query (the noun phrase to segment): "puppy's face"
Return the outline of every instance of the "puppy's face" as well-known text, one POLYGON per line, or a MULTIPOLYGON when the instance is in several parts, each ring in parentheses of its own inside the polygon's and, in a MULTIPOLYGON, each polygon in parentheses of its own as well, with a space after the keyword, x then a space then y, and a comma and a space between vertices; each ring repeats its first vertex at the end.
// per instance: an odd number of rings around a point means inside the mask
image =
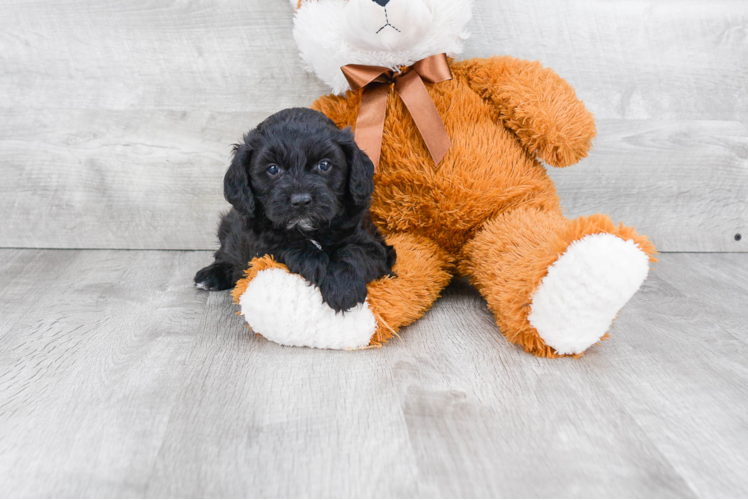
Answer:
POLYGON ((308 109, 295 108, 277 113, 266 120, 246 136, 244 143, 236 148, 234 161, 225 177, 225 196, 240 213, 252 218, 260 211, 277 229, 311 231, 322 229, 338 216, 359 211, 367 205, 373 189, 373 165, 357 147, 349 130, 339 130, 324 114, 308 109))
POLYGON ((253 191, 257 201, 264 209, 265 216, 277 227, 288 229, 299 228, 306 231, 318 229, 332 220, 343 211, 349 168, 344 152, 331 131, 323 129, 293 136, 272 134, 263 137, 257 146, 250 164, 250 175, 253 191))

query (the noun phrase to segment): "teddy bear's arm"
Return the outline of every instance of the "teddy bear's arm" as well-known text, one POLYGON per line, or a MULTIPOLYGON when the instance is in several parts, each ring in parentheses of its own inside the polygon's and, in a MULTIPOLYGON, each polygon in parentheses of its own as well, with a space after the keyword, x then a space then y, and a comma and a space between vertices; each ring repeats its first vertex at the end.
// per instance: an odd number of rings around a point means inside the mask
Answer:
POLYGON ((336 126, 343 128, 355 125, 360 101, 360 96, 356 93, 349 92, 342 96, 332 95, 323 96, 317 99, 310 107, 323 113, 335 122, 336 126))
POLYGON ((538 156, 552 166, 563 167, 571 165, 586 157, 596 132, 593 116, 577 98, 574 89, 565 81, 551 70, 538 63, 505 56, 485 59, 473 59, 456 64, 464 70, 471 88, 485 99, 491 101, 498 109, 500 118, 507 127, 514 131, 526 147, 537 152, 538 156))

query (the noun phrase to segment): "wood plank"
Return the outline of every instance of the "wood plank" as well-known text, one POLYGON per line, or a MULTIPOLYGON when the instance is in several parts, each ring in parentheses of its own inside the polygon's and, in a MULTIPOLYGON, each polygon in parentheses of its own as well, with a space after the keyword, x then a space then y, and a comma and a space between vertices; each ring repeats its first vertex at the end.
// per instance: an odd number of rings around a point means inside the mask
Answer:
POLYGON ((0 107, 18 107, 20 113, 29 108, 102 109, 169 109, 190 111, 259 112, 269 113, 290 106, 306 106, 316 97, 326 92, 322 83, 302 69, 292 34, 292 9, 287 1, 231 0, 222 2, 162 3, 140 0, 125 3, 109 0, 92 4, 83 0, 67 0, 63 2, 35 1, 9 1, 0 4, 0 97, 0 107))
MULTIPOLYGON (((0 170, 5 181, 0 186, 0 247, 72 248, 216 249, 215 232, 220 212, 229 208, 222 195, 222 178, 229 162, 230 144, 239 140, 242 134, 266 116, 261 113, 180 112, 164 110, 141 111, 35 110, 0 122, 0 170)), ((635 227, 651 237, 661 251, 748 251, 748 126, 737 122, 600 120, 598 140, 591 156, 580 164, 566 169, 549 168, 569 217, 601 212, 635 227), (735 234, 746 235, 736 242, 735 234)))
MULTIPOLYGON (((663 272, 654 271, 645 286, 626 307, 611 331, 611 339, 579 359, 547 360, 531 358, 503 341, 492 328, 493 319, 476 293, 469 301, 462 290, 443 298, 428 315, 408 329, 404 337, 408 348, 389 349, 395 378, 401 388, 406 418, 418 461, 421 485, 428 485, 424 496, 559 497, 727 497, 748 495, 745 471, 748 465, 748 421, 745 410, 748 392, 748 329, 726 330, 726 311, 709 307, 689 297, 700 290, 710 305, 733 295, 733 303, 748 296, 748 286, 742 277, 722 280, 722 275, 738 267, 746 269, 746 255, 662 255, 663 272), (706 281, 702 268, 722 270, 706 281)), ((747 314, 744 307, 733 310, 728 326, 747 314)))
POLYGON ((217 324, 207 325, 188 361, 190 371, 175 407, 146 492, 148 497, 271 497, 275 498, 376 497, 390 498, 417 496, 418 471, 401 405, 401 397, 394 387, 390 371, 384 360, 386 351, 369 350, 356 353, 282 347, 251 334, 226 300, 220 311, 224 318, 217 324))
POLYGON ((0 275, 4 276, 0 299, 0 493, 10 496, 62 497, 181 496, 327 496, 334 492, 362 496, 412 496, 415 469, 397 393, 391 389, 390 375, 382 363, 383 351, 367 351, 358 356, 350 353, 284 348, 252 335, 236 312, 227 293, 205 293, 192 287, 191 275, 211 258, 206 252, 161 252, 0 250, 0 275))
POLYGON ((748 47, 745 28, 748 23, 748 3, 741 0, 675 0, 666 2, 655 0, 607 0, 603 1, 569 0, 558 2, 553 0, 511 1, 477 0, 475 4, 474 18, 465 56, 484 56, 499 52, 530 60, 539 60, 562 76, 576 88, 579 96, 598 118, 673 120, 736 120, 745 122, 748 112, 748 47))
POLYGON ((565 169, 547 169, 556 184, 567 216, 573 217, 601 212, 609 214, 614 221, 622 220, 650 237, 661 252, 693 251, 744 252, 748 249, 748 187, 748 123, 707 121, 665 122, 649 120, 599 120, 599 135, 590 156, 578 165, 565 169))
POLYGON ((188 365, 186 360, 193 345, 206 296, 196 292, 187 278, 201 262, 208 259, 207 253, 166 253, 53 251, 0 250, 0 273, 3 277, 0 293, 0 493, 10 497, 81 497, 142 496, 188 365))
POLYGON ((728 332, 738 340, 748 343, 748 307, 746 307, 746 289, 748 285, 748 267, 740 254, 721 254, 708 259, 702 259, 699 254, 672 254, 655 265, 657 274, 661 275, 671 285, 676 288, 689 300, 685 303, 694 302, 699 310, 707 310, 719 318, 719 327, 728 332), (693 286, 694 281, 698 281, 698 286, 693 286), (685 274, 681 269, 689 269, 685 274), (712 293, 716 289, 721 293, 712 293))
POLYGON ((606 380, 620 368, 614 348, 594 349, 581 359, 546 360, 534 358, 506 342, 500 335, 490 314, 476 293, 470 301, 461 292, 446 297, 424 318, 410 328, 405 336, 407 348, 390 350, 395 380, 401 388, 404 410, 417 458, 422 496, 527 498, 532 497, 694 497, 694 493, 662 454, 641 431, 617 396, 601 388, 598 379, 606 380))
POLYGON ((748 496, 748 452, 748 417, 740 402, 748 401, 748 330, 745 326, 748 313, 744 306, 748 291, 745 279, 747 268, 744 255, 703 255, 664 255, 642 293, 637 294, 618 320, 619 326, 626 325, 612 341, 628 336, 621 350, 622 365, 609 380, 601 380, 601 389, 616 395, 638 425, 698 496, 706 498, 748 496), (733 308, 714 306, 731 303, 741 305, 733 308))
MULTIPOLYGON (((228 159, 228 145, 265 116, 286 106, 307 105, 326 89, 302 69, 291 34, 291 9, 287 2, 256 0, 160 5, 140 0, 129 3, 71 0, 0 3, 0 132, 0 247, 183 249, 212 249, 215 245, 214 230, 218 213, 227 207, 220 196, 220 180, 228 159)), ((748 113, 748 46, 743 35, 748 16, 748 3, 737 0, 624 1, 586 2, 581 0, 528 2, 477 0, 465 57, 486 56, 499 52, 543 61, 569 80, 599 119, 600 135, 591 159, 572 169, 552 172, 569 215, 603 212, 640 228, 664 251, 746 251, 746 238, 736 243, 735 234, 747 234, 748 167, 746 120, 748 113)))
MULTIPOLYGON (((288 1, 242 0, 162 4, 141 0, 131 2, 70 0, 64 2, 16 1, 0 3, 0 104, 23 108, 150 109, 269 112, 293 105, 305 105, 328 90, 301 67, 291 34, 292 10, 288 1)), ((569 1, 476 0, 465 57, 488 56, 498 53, 542 61, 570 81, 598 118, 744 120, 748 113, 748 46, 745 42, 745 26, 748 22, 748 4, 740 0, 679 0, 670 2, 613 0, 603 2, 569 1)))
POLYGON ((4 180, 0 187, 0 213, 4 216, 0 226, 0 245, 9 247, 71 248, 214 249, 218 244, 215 234, 220 213, 231 207, 223 200, 223 176, 230 160, 231 144, 239 141, 242 134, 266 116, 256 113, 234 113, 151 111, 66 111, 28 112, 0 123, 0 166, 4 180))
POLYGON ((739 323, 746 311, 735 306, 748 294, 746 254, 664 255, 645 286, 618 318, 608 341, 578 359, 545 360, 532 357, 504 341, 479 294, 458 279, 424 318, 402 332, 402 338, 377 351, 337 352, 281 347, 249 333, 225 293, 207 294, 191 287, 191 274, 211 257, 205 252, 0 250, 0 467, 0 489, 4 496, 130 496, 431 497, 435 496, 564 497, 740 497, 748 495, 744 472, 748 467, 748 331, 739 323))

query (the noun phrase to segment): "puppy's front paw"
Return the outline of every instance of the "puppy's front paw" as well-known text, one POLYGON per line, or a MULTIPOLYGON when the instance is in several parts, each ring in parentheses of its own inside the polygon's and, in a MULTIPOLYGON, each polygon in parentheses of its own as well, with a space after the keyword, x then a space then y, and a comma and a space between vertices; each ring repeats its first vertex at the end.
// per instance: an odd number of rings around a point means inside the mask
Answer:
POLYGON ((324 302, 337 312, 347 311, 366 300, 367 294, 366 284, 363 279, 348 273, 333 272, 324 279, 319 286, 320 291, 324 302))
POLYGON ((231 277, 232 273, 231 265, 224 263, 218 263, 216 262, 202 269, 194 276, 195 287, 208 291, 218 291, 232 288, 234 284, 231 277))
POLYGON ((298 274, 304 277, 309 284, 320 286, 326 277, 330 261, 328 256, 321 252, 316 252, 311 254, 296 250, 286 252, 283 256, 283 261, 291 273, 298 274))

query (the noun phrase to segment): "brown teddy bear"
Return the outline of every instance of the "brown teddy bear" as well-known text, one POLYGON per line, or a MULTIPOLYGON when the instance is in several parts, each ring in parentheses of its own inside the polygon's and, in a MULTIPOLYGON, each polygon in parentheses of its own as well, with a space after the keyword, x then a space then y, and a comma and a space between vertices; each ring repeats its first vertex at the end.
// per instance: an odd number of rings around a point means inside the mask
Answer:
POLYGON ((594 120, 568 83, 540 64, 506 57, 457 61, 450 58, 460 52, 471 10, 470 0, 290 0, 296 9, 294 34, 304 63, 332 88, 334 94, 318 99, 311 107, 325 113, 340 127, 354 127, 357 141, 377 165, 371 210, 373 220, 397 251, 396 275, 369 284, 367 302, 348 312, 337 315, 323 303, 318 291, 268 257, 253 260, 246 278, 238 283, 233 295, 252 329, 281 344, 333 348, 354 348, 381 344, 427 311, 456 272, 469 277, 486 300, 505 338, 537 356, 579 355, 605 335, 614 318, 646 278, 656 248, 646 238, 600 214, 571 220, 564 218, 556 191, 541 161, 554 167, 567 167, 586 157, 596 133, 594 120))

